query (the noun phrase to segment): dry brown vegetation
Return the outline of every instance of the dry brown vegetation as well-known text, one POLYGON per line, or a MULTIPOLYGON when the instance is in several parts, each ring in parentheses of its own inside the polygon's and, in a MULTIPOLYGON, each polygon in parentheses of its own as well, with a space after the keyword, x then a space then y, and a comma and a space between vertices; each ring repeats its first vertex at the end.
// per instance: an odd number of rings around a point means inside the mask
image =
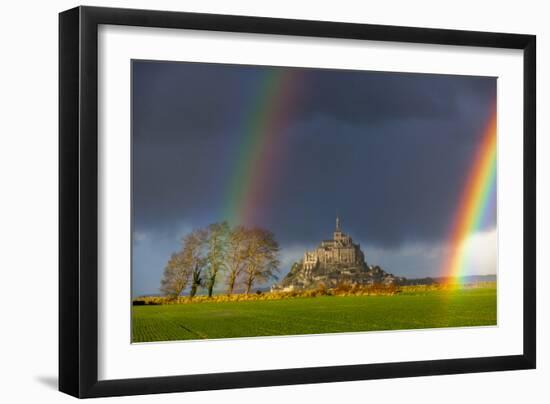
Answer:
POLYGON ((292 298, 308 298, 320 296, 342 296, 393 295, 401 292, 400 287, 393 285, 387 285, 377 284, 365 286, 349 284, 343 283, 334 288, 328 288, 323 284, 319 284, 316 288, 304 290, 280 291, 250 294, 243 293, 239 294, 205 296, 179 296, 174 298, 163 296, 155 296, 141 297, 134 299, 134 305, 179 304, 209 302, 259 301, 260 300, 278 300, 292 298))

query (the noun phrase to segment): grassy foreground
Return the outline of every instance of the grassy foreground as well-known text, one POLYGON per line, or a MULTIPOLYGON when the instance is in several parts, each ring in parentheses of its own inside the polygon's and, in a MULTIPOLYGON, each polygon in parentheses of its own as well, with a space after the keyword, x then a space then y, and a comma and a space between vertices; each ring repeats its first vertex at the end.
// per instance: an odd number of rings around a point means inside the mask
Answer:
POLYGON ((326 296, 277 300, 243 301, 132 306, 132 341, 140 342, 266 336, 409 329, 492 325, 496 325, 497 311, 496 287, 453 290, 433 290, 421 292, 407 292, 392 296, 326 296))

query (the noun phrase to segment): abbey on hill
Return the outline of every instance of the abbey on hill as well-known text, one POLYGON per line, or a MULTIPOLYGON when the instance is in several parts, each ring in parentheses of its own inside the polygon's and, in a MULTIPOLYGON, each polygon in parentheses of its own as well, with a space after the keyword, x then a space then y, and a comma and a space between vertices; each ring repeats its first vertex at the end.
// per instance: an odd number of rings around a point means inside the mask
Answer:
POLYGON ((376 283, 389 284, 397 284, 405 279, 385 272, 380 267, 368 265, 365 260, 365 255, 358 244, 353 243, 352 238, 341 231, 339 218, 337 216, 335 229, 332 240, 323 240, 317 248, 311 251, 306 251, 302 260, 294 264, 285 278, 278 284, 274 286, 272 290, 280 290, 287 291, 295 289, 305 289, 315 287, 322 283, 327 287, 334 287, 340 283, 346 282, 354 284, 369 285, 376 283))

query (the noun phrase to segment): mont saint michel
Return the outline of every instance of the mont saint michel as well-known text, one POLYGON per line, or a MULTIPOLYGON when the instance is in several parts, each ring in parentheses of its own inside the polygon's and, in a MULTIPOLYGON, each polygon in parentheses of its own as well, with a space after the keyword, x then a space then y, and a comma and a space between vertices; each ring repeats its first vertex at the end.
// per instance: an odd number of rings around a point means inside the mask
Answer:
POLYGON ((305 289, 317 287, 321 284, 330 288, 342 283, 346 283, 362 285, 371 285, 377 283, 386 285, 399 283, 405 279, 383 271, 379 266, 368 265, 365 259, 365 254, 361 249, 360 244, 354 243, 352 237, 342 231, 339 217, 336 217, 335 228, 331 239, 322 241, 314 250, 304 252, 303 259, 294 264, 285 278, 278 284, 273 286, 273 290, 289 291, 296 289, 305 289))
MULTIPOLYGON (((497 77, 335 68, 145 60, 131 62, 131 231, 130 284, 132 299, 131 343, 167 341, 303 335, 497 325, 497 227, 497 77)), ((393 343, 384 348, 376 344, 361 344, 361 349, 392 351, 393 343)), ((400 333, 396 344, 406 346, 410 335, 400 333)), ((261 350, 247 352, 261 362, 265 356, 261 350)), ((120 257, 127 251, 113 244, 112 248, 120 257)), ((311 355, 326 355, 326 348, 311 355)))

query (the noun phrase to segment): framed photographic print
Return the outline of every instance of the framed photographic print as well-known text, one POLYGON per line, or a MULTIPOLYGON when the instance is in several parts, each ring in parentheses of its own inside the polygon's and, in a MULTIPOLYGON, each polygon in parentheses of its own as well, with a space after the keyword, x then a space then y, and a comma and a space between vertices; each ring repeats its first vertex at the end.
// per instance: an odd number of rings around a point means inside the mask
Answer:
POLYGON ((80 7, 60 13, 60 377, 60 390, 79 398, 535 368, 535 36, 526 35, 173 12, 80 7))

